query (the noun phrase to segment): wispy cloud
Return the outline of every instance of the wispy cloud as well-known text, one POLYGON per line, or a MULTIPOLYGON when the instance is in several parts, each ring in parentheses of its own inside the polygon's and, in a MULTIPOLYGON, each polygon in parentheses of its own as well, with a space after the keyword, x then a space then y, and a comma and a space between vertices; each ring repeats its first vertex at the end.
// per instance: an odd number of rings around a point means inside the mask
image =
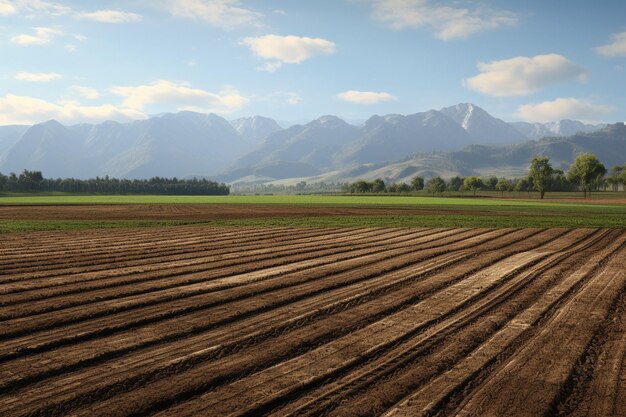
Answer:
POLYGON ((145 118, 146 114, 129 109, 120 108, 110 104, 95 106, 86 106, 74 101, 64 101, 52 102, 37 98, 8 94, 0 98, 0 125, 13 124, 33 124, 45 120, 54 119, 67 123, 90 122, 97 122, 105 120, 118 120, 122 121, 145 118))
POLYGON ((462 7, 455 3, 448 5, 443 5, 439 2, 434 2, 426 0, 371 0, 372 6, 372 18, 396 30, 411 28, 426 28, 432 31, 437 38, 446 41, 461 38, 466 38, 474 34, 503 27, 515 25, 518 21, 517 15, 509 11, 492 9, 475 3, 467 7, 462 7))
POLYGON ((34 34, 22 34, 12 37, 11 40, 12 43, 24 46, 37 45, 44 45, 50 43, 53 39, 55 37, 63 35, 63 32, 59 29, 47 27, 35 27, 34 30, 34 34))
POLYGON ((43 83, 52 81, 57 80, 62 78, 62 75, 57 73, 37 73, 25 72, 21 72, 14 75, 14 79, 22 81, 43 83))
POLYGON ((336 49, 335 43, 326 39, 318 38, 303 37, 291 35, 283 36, 271 34, 259 37, 251 37, 245 38, 242 42, 243 45, 247 45, 255 55, 268 61, 259 69, 266 71, 273 72, 282 66, 282 64, 298 64, 317 55, 327 55, 335 53, 336 49))
POLYGON ((90 87, 82 86, 73 86, 69 89, 72 94, 77 96, 91 100, 96 100, 100 98, 99 92, 95 89, 90 87))
POLYGON ((552 101, 546 101, 539 103, 534 103, 523 105, 518 108, 518 116, 527 121, 536 122, 544 122, 565 119, 574 119, 592 123, 602 121, 604 117, 613 111, 613 107, 607 105, 595 103, 589 100, 574 98, 558 98, 552 101))
POLYGON ((142 16, 138 14, 134 13, 115 10, 98 10, 93 12, 87 12, 77 13, 74 17, 81 19, 85 19, 99 22, 104 23, 119 24, 124 23, 130 23, 139 22, 142 20, 142 16))
POLYGON ((609 57, 621 57, 626 56, 626 31, 619 33, 613 34, 611 37, 612 42, 608 44, 597 47, 596 50, 599 54, 609 57))
POLYGON ((73 13, 73 9, 70 7, 60 3, 41 0, 16 0, 12 2, 17 11, 18 12, 27 14, 30 17, 35 17, 43 15, 54 16, 61 16, 68 15, 73 13))
MULTIPOLYGON (((78 100, 70 99, 51 101, 33 97, 8 94, 0 98, 0 125, 37 123, 43 120, 54 119, 67 123, 90 122, 100 122, 106 120, 115 120, 122 121, 146 118, 151 106, 156 105, 168 107, 178 110, 189 110, 201 112, 213 112, 225 114, 238 110, 246 106, 250 100, 233 89, 226 89, 217 93, 195 88, 186 84, 163 80, 151 84, 143 85, 114 87, 109 91, 120 97, 120 102, 95 105, 85 105, 78 100)), ((94 100, 100 98, 99 92, 93 88, 81 86, 74 86, 69 89, 70 97, 94 100)))
POLYGON ((190 110, 207 112, 228 113, 238 110, 246 106, 249 100, 234 90, 228 90, 217 93, 195 88, 188 85, 164 80, 160 80, 152 84, 135 86, 121 86, 110 89, 113 93, 123 98, 122 107, 142 111, 148 106, 154 104, 167 104, 173 106, 180 110, 190 110))
POLYGON ((17 13, 18 12, 17 7, 10 2, 0 0, 0 16, 9 16, 17 13))
POLYGON ((228 30, 240 27, 258 27, 262 26, 261 20, 264 15, 250 8, 243 6, 239 0, 165 0, 166 7, 173 16, 200 20, 208 23, 213 26, 228 30))
POLYGON ((389 93, 384 92, 358 91, 350 90, 352 91, 347 91, 337 94, 337 98, 350 103, 366 105, 370 105, 397 100, 397 98, 389 93))
POLYGON ((581 81, 585 81, 588 75, 587 71, 561 55, 555 54, 548 54, 531 57, 520 56, 509 59, 478 64, 479 74, 463 81, 467 88, 492 96, 522 96, 531 94, 548 85, 574 79, 581 81))
POLYGON ((29 17, 50 16, 71 16, 77 19, 85 19, 105 23, 132 23, 141 21, 142 17, 138 14, 124 11, 107 9, 91 11, 77 10, 64 4, 42 0, 16 0, 12 2, 7 0, 0 0, 0 15, 22 13, 29 17))

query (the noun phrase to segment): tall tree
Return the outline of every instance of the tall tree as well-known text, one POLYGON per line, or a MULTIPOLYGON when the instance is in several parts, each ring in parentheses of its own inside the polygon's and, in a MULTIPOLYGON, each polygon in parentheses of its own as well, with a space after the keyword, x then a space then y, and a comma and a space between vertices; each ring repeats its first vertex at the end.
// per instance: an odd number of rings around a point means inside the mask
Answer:
POLYGON ((607 171, 605 167, 598 159, 595 155, 587 153, 579 155, 571 166, 567 174, 568 180, 577 184, 583 191, 584 197, 591 196, 591 191, 599 185, 607 171))
POLYGON ((433 194, 433 195, 437 194, 441 194, 445 191, 446 187, 446 183, 445 182, 441 177, 437 176, 432 178, 427 182, 426 187, 428 192, 433 194))
POLYGON ((371 192, 372 188, 372 184, 364 180, 357 180, 356 182, 352 184, 352 188, 353 192, 358 193, 366 193, 371 192))
POLYGON ((385 191, 385 185, 384 181, 380 178, 376 178, 372 183, 372 191, 376 193, 381 193, 385 191))
POLYGON ((542 200, 549 189, 554 171, 549 161, 549 157, 534 157, 531 161, 529 172, 529 177, 532 181, 534 188, 540 193, 540 197, 542 200))
POLYGON ((512 181, 504 178, 501 178, 497 183, 495 187, 495 190, 501 192, 502 196, 506 190, 507 193, 508 192, 512 191, 514 187, 512 181))
POLYGON ((483 182, 481 178, 475 176, 465 177, 463 185, 465 189, 472 191, 474 196, 475 196, 477 191, 481 189, 483 186, 483 182))
POLYGON ((457 176, 450 178, 446 187, 447 191, 462 191, 463 183, 464 178, 457 176))
POLYGON ((484 184, 487 189, 491 191, 495 191, 496 190, 496 186, 498 182, 499 181, 497 177, 493 176, 491 176, 485 180, 484 184))
POLYGON ((624 184, 624 178, 626 178, 626 164, 624 165, 619 165, 615 166, 611 169, 611 173, 607 180, 608 184, 612 186, 613 191, 618 191, 620 184, 624 184))
POLYGON ((420 176, 414 176, 411 181, 411 185, 414 191, 419 191, 423 189, 424 187, 424 178, 423 178, 420 176))

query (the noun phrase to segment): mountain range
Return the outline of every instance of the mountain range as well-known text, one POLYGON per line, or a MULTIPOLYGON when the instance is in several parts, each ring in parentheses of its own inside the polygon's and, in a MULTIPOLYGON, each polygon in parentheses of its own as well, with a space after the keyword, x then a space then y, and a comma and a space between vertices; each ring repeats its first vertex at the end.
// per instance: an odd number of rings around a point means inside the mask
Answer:
MULTIPOLYGON (((173 177, 206 176, 229 183, 255 183, 300 178, 329 178, 346 179, 391 166, 397 177, 399 167, 406 165, 405 176, 424 171, 443 174, 468 170, 455 157, 443 156, 484 151, 503 144, 521 146, 529 140, 546 136, 561 137, 601 130, 605 125, 587 125, 577 121, 565 120, 545 124, 516 122, 507 124, 474 104, 465 103, 441 109, 406 115, 393 114, 371 117, 359 126, 354 126, 335 116, 324 116, 305 124, 299 124, 284 129, 274 120, 258 116, 229 121, 217 115, 188 112, 161 115, 128 123, 109 122, 64 126, 54 120, 32 126, 0 126, 0 173, 19 172, 24 169, 42 170, 45 176, 86 178, 106 175, 123 178, 173 177), (415 165, 415 158, 422 158, 423 165, 415 165)), ((492 160, 482 160, 483 164, 493 164, 492 160)))
POLYGON ((444 177, 477 175, 482 176, 504 176, 510 178, 522 177, 527 175, 530 159, 535 156, 548 156, 554 168, 566 171, 578 154, 585 153, 594 153, 609 170, 614 166, 624 164, 626 160, 626 128, 622 122, 606 126, 600 130, 588 133, 580 132, 572 136, 560 137, 548 137, 538 140, 532 140, 510 145, 470 145, 458 151, 418 153, 399 161, 356 165, 301 178, 287 178, 266 183, 292 185, 302 181, 309 183, 353 182, 359 179, 372 180, 382 178, 386 183, 407 182, 416 175, 428 178, 437 175, 444 177))

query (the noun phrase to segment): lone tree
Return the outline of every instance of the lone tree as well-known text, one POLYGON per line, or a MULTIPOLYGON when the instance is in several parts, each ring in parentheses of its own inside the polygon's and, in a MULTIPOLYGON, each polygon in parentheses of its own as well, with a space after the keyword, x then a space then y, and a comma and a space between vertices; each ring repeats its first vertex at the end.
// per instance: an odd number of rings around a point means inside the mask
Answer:
POLYGON ((475 196, 477 191, 481 189, 483 186, 483 182, 481 178, 475 176, 471 176, 464 179, 464 183, 463 184, 464 188, 469 190, 472 191, 474 196, 475 196))
POLYGON ((599 185, 607 171, 605 167, 598 159, 595 155, 587 153, 579 155, 571 166, 567 174, 567 179, 572 182, 578 184, 583 191, 584 197, 591 196, 591 191, 599 185))
POLYGON ((427 182, 426 187, 428 192, 433 194, 433 195, 437 194, 441 194, 445 191, 446 185, 445 181, 441 178, 441 177, 437 176, 432 178, 427 182))
POLYGON ((534 157, 531 162, 529 173, 529 177, 532 181, 534 187, 540 194, 540 198, 543 199, 545 194, 549 189, 554 171, 549 161, 549 157, 534 157))
POLYGON ((424 179, 420 176, 414 176, 411 181, 411 185, 414 191, 419 191, 424 189, 424 179))

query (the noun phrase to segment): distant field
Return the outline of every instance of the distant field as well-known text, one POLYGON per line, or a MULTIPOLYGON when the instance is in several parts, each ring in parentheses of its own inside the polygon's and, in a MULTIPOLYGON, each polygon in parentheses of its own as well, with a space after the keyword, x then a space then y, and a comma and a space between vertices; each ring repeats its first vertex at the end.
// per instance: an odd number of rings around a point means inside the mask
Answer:
POLYGON ((294 195, 290 196, 151 196, 127 195, 106 196, 96 195, 10 196, 0 197, 0 233, 21 231, 168 226, 187 224, 208 224, 216 226, 363 227, 561 227, 569 228, 592 227, 626 228, 626 202, 623 193, 598 193, 594 199, 583 200, 570 193, 553 196, 552 200, 530 200, 487 197, 371 196, 294 195))
POLYGON ((487 197, 468 197, 396 196, 381 195, 363 196, 337 195, 246 195, 216 196, 175 196, 153 195, 43 195, 0 196, 0 204, 156 204, 264 204, 311 205, 350 205, 354 206, 373 205, 411 206, 415 205, 470 206, 517 206, 558 207, 588 205, 609 205, 620 204, 621 199, 626 202, 626 193, 598 193, 596 198, 585 201, 578 199, 570 202, 563 200, 577 197, 572 193, 561 193, 550 197, 556 197, 559 201, 553 201, 549 198, 543 201, 539 200, 530 200, 524 195, 515 198, 507 197, 498 199, 497 194, 487 197))

